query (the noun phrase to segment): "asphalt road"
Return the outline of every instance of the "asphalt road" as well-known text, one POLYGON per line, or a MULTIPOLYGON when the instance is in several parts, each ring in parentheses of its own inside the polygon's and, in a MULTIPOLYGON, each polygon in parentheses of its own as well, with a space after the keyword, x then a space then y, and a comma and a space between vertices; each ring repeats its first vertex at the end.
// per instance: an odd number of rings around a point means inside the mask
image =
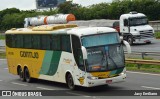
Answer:
POLYGON ((160 40, 156 40, 154 41, 150 44, 135 44, 132 46, 131 47, 132 51, 145 52, 160 52, 160 40))
MULTIPOLYGON (((114 95, 112 91, 113 90, 119 90, 115 92, 118 92, 123 94, 123 90, 127 90, 124 92, 129 92, 129 90, 144 90, 148 92, 150 90, 160 91, 160 74, 154 74, 146 73, 134 72, 128 71, 127 73, 127 77, 126 82, 112 84, 108 86, 102 86, 89 89, 80 87, 75 91, 70 91, 66 85, 64 84, 53 82, 46 81, 42 80, 37 80, 33 83, 29 83, 23 82, 20 81, 18 76, 10 74, 8 72, 7 64, 5 59, 0 59, 0 90, 60 90, 65 93, 66 96, 62 96, 38 97, 29 97, 32 99, 65 99, 76 99, 74 98, 81 99, 123 99, 136 99, 134 98, 141 99, 151 99, 149 98, 155 99, 159 99, 160 97, 156 96, 142 96, 144 97, 136 96, 104 96, 107 95, 114 95)), ((22 97, 15 97, 10 98, 13 99, 22 99, 22 97)), ((2 97, 2 99, 7 99, 10 97, 2 97)), ((27 97, 23 97, 25 99, 30 99, 27 97)))

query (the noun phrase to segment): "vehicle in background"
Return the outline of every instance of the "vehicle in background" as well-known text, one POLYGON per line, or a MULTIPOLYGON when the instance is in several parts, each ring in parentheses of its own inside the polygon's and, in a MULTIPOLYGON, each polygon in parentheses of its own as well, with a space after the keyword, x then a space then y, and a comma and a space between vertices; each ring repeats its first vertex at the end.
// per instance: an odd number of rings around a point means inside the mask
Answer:
POLYGON ((120 35, 122 35, 124 40, 128 41, 131 46, 134 43, 152 43, 150 42, 154 41, 154 31, 152 27, 148 24, 148 20, 146 16, 147 15, 145 15, 141 13, 133 12, 131 12, 127 14, 123 14, 121 15, 119 20, 103 20, 105 19, 99 20, 90 20, 86 21, 82 20, 71 21, 67 23, 70 24, 77 24, 79 26, 93 26, 102 27, 100 26, 106 27, 110 27, 114 28, 118 31, 120 35))

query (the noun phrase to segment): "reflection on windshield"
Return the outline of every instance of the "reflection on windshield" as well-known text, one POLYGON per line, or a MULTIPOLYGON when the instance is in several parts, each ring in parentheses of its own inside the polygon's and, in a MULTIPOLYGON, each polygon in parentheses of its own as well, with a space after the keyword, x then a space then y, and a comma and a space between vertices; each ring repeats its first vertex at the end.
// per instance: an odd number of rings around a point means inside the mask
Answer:
POLYGON ((88 55, 87 64, 88 68, 86 69, 89 71, 102 71, 114 69, 121 67, 124 67, 124 58, 123 49, 122 45, 116 44, 117 45, 112 45, 106 46, 87 48, 88 55))
POLYGON ((146 17, 142 17, 140 18, 130 18, 129 21, 130 26, 133 26, 144 25, 148 24, 148 19, 146 17))
POLYGON ((116 31, 115 33, 108 33, 104 34, 94 35, 86 36, 82 37, 82 43, 84 47, 89 47, 98 46, 111 44, 120 43, 120 40, 119 35, 116 31))

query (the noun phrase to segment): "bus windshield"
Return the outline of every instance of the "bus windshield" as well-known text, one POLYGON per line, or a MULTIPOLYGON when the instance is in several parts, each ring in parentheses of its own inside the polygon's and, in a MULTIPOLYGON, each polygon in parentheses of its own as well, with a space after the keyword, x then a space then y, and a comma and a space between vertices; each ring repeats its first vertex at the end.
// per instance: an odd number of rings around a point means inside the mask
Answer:
POLYGON ((118 33, 111 33, 107 34, 95 35, 90 36, 82 37, 82 44, 85 48, 86 47, 88 55, 88 59, 86 60, 87 70, 88 71, 104 71, 111 70, 119 68, 124 67, 124 58, 123 47, 120 43, 120 42, 119 38, 118 33))
POLYGON ((129 21, 130 26, 135 26, 144 25, 148 24, 148 19, 145 17, 141 17, 139 18, 130 18, 129 21))

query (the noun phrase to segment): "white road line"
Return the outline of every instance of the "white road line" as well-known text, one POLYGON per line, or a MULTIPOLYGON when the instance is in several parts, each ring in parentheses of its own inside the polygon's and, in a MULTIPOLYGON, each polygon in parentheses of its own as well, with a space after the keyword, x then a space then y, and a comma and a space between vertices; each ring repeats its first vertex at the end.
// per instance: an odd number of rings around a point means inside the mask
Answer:
POLYGON ((46 88, 42 87, 37 87, 35 88, 46 90, 56 90, 54 89, 46 88))
POLYGON ((89 96, 81 94, 70 92, 66 92, 66 93, 79 96, 88 97, 92 97, 90 96, 89 96))
POLYGON ((149 89, 153 89, 160 90, 160 88, 151 87, 145 86, 141 86, 141 87, 149 89))
POLYGON ((7 70, 9 69, 7 68, 3 68, 7 70))
POLYGON ((5 59, 0 59, 0 61, 7 60, 5 59))
POLYGON ((24 86, 28 86, 29 85, 19 83, 13 82, 11 82, 12 84, 24 86))
POLYGON ((0 81, 4 81, 2 80, 0 80, 0 81))
POLYGON ((147 73, 139 72, 138 72, 126 71, 129 73, 142 74, 152 75, 156 76, 160 76, 160 74, 147 73))

